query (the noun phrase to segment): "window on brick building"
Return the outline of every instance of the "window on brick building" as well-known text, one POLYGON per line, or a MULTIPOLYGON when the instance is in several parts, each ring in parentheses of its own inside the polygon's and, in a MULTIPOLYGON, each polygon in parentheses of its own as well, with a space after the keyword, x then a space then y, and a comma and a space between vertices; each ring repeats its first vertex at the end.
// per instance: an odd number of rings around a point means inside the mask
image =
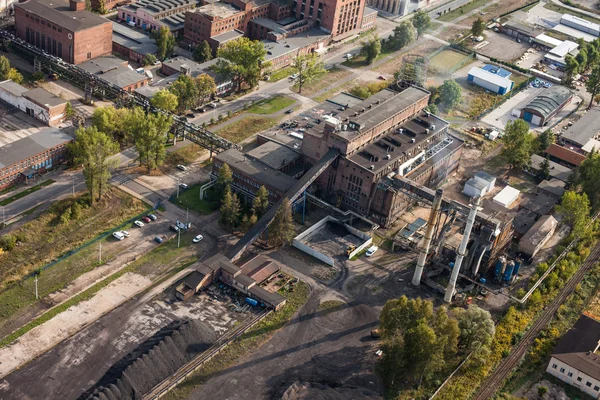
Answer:
POLYGON ((92 58, 92 53, 90 52, 87 53, 87 58, 90 59, 92 58))

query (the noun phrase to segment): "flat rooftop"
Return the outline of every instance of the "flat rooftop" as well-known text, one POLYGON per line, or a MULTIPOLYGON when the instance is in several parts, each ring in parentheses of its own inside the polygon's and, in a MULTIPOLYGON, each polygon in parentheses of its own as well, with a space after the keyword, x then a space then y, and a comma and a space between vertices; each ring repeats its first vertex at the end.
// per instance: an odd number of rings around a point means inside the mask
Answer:
POLYGON ((141 54, 153 54, 157 52, 157 46, 155 41, 148 36, 143 34, 140 32, 129 28, 117 22, 113 22, 113 29, 112 42, 118 44, 141 54))
MULTIPOLYGON (((407 151, 422 146, 421 152, 426 151, 428 146, 423 144, 430 140, 432 136, 440 132, 446 128, 448 123, 441 119, 431 114, 428 116, 423 112, 422 114, 397 126, 402 132, 395 130, 385 135, 378 136, 377 140, 363 147, 359 152, 355 153, 349 157, 350 160, 361 167, 376 172, 404 156, 407 151), (435 124, 435 129, 429 128, 435 124)), ((415 152, 415 157, 418 153, 419 152, 415 152)))
POLYGON ((0 147, 0 169, 12 165, 20 161, 54 147, 71 141, 75 138, 65 131, 50 127, 29 136, 0 147))
POLYGON ((294 186, 297 181, 289 176, 247 156, 243 153, 236 149, 229 149, 217 155, 216 158, 221 161, 228 164, 234 171, 242 171, 245 175, 250 177, 259 182, 264 183, 275 189, 284 193, 294 186))
POLYGON ((563 140, 567 140, 581 147, 582 147, 591 139, 598 139, 600 131, 600 108, 594 108, 588 111, 565 132, 560 136, 563 140))
POLYGON ((181 68, 184 67, 188 69, 193 77, 205 73, 211 72, 210 69, 213 66, 218 62, 219 58, 215 58, 210 60, 203 63, 199 63, 187 58, 179 56, 165 61, 162 64, 174 70, 181 71, 181 68))
POLYGON ((247 156, 259 161, 274 169, 279 169, 288 164, 300 158, 301 154, 287 147, 272 141, 263 144, 248 152, 247 156))
POLYGON ((235 30, 228 31, 211 37, 210 40, 212 40, 220 44, 226 43, 227 42, 241 37, 245 34, 241 31, 234 29, 235 30))
POLYGON ((43 18, 67 30, 74 32, 85 30, 97 26, 111 23, 108 19, 97 15, 91 12, 83 10, 81 11, 73 11, 70 9, 69 2, 62 0, 29 0, 22 3, 14 3, 15 7, 20 8, 30 13, 43 18))
POLYGON ((35 88, 24 93, 23 96, 40 105, 48 107, 53 107, 63 105, 67 101, 42 88, 35 88))
POLYGON ((207 4, 190 11, 196 13, 204 15, 213 18, 227 18, 237 14, 241 12, 239 9, 229 4, 221 2, 215 2, 217 3, 207 4))
POLYGON ((20 97, 24 95, 25 93, 29 91, 30 90, 17 83, 12 81, 13 80, 6 80, 2 82, 0 82, 0 88, 5 91, 14 95, 15 96, 20 97))
POLYGON ((267 61, 303 48, 316 42, 325 41, 329 39, 331 35, 317 28, 312 28, 299 34, 287 37, 277 41, 267 40, 262 41, 268 52, 267 56, 265 58, 267 61))
POLYGON ((126 5, 120 8, 129 10, 135 12, 140 9, 142 9, 146 12, 151 15, 155 15, 160 14, 167 11, 190 7, 197 4, 199 2, 192 0, 139 0, 134 3, 126 5))
POLYGON ((110 56, 105 57, 99 57, 85 62, 79 65, 79 67, 92 74, 98 74, 105 73, 112 70, 116 69, 122 66, 126 66, 127 62, 123 60, 116 57, 110 56))

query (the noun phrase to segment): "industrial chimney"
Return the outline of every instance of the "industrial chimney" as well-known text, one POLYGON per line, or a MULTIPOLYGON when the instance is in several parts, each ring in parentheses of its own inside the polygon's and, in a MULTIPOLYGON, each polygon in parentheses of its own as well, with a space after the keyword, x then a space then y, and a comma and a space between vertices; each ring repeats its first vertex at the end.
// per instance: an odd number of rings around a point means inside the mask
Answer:
POLYGON ((419 286, 431 243, 436 221, 438 217, 441 206, 443 191, 442 189, 438 189, 433 200, 432 207, 429 218, 427 228, 425 233, 423 245, 420 252, 415 271, 413 276, 412 283, 415 286, 419 286))
POLYGON ((480 208, 481 198, 477 195, 473 200, 471 206, 462 240, 457 251, 457 257, 454 266, 452 270, 451 277, 445 292, 444 301, 450 303, 454 295, 456 283, 462 262, 466 254, 466 250, 477 213, 480 208))
POLYGON ((73 11, 81 11, 86 10, 86 5, 85 0, 71 0, 69 1, 70 9, 73 11))

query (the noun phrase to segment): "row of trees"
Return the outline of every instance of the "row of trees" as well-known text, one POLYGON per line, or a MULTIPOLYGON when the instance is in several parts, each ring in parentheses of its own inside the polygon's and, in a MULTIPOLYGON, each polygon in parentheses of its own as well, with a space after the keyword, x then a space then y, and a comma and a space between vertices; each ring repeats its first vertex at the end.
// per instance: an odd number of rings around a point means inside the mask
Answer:
POLYGON ((377 369, 391 395, 405 387, 419 386, 423 383, 430 380, 449 363, 456 360, 459 355, 464 355, 472 352, 471 363, 481 363, 490 352, 489 347, 495 334, 495 328, 490 313, 474 305, 466 309, 458 308, 450 311, 443 306, 434 311, 432 302, 418 298, 413 300, 403 296, 398 299, 389 300, 385 305, 380 315, 383 357, 377 369))
MULTIPOLYGON (((245 233, 269 210, 269 195, 265 186, 261 186, 255 195, 249 213, 244 213, 240 199, 237 194, 232 192, 233 175, 230 167, 225 162, 219 170, 215 187, 217 197, 221 199, 221 221, 224 225, 233 230, 238 229, 245 233)), ((273 220, 269 228, 268 238, 271 243, 281 244, 290 243, 294 235, 292 209, 289 199, 284 199, 273 220)))
POLYGON ((428 13, 420 10, 414 14, 412 19, 408 21, 404 21, 394 28, 393 34, 386 40, 381 40, 377 35, 373 35, 363 41, 360 54, 364 57, 367 64, 374 62, 381 52, 384 45, 388 50, 393 51, 399 50, 415 41, 431 27, 431 20, 428 13))
POLYGON ((163 90, 156 93, 150 102, 155 106, 171 112, 176 111, 180 113, 193 107, 206 103, 216 91, 216 84, 213 78, 207 74, 201 74, 194 78, 182 73, 172 84, 168 90, 163 90))
POLYGON ((16 83, 22 83, 23 77, 16 69, 11 67, 10 63, 7 57, 3 56, 0 56, 0 80, 2 81, 10 79, 16 83))
POLYGON ((588 78, 585 84, 587 91, 592 96, 588 105, 588 111, 592 106, 594 101, 599 101, 597 97, 600 93, 600 38, 588 43, 582 39, 578 40, 579 46, 579 52, 575 58, 569 55, 565 56, 565 72, 564 83, 570 86, 573 84, 573 79, 576 74, 588 74, 588 78))

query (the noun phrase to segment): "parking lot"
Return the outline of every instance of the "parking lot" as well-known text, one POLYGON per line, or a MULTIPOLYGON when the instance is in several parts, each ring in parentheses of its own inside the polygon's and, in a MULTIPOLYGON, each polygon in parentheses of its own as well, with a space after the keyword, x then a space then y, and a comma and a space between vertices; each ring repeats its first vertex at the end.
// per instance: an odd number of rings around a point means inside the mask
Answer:
POLYGON ((479 47, 477 51, 483 55, 505 61, 514 61, 520 58, 521 56, 530 46, 529 44, 523 42, 519 44, 515 39, 504 34, 494 32, 490 30, 485 30, 485 41, 489 42, 487 45, 479 47))

